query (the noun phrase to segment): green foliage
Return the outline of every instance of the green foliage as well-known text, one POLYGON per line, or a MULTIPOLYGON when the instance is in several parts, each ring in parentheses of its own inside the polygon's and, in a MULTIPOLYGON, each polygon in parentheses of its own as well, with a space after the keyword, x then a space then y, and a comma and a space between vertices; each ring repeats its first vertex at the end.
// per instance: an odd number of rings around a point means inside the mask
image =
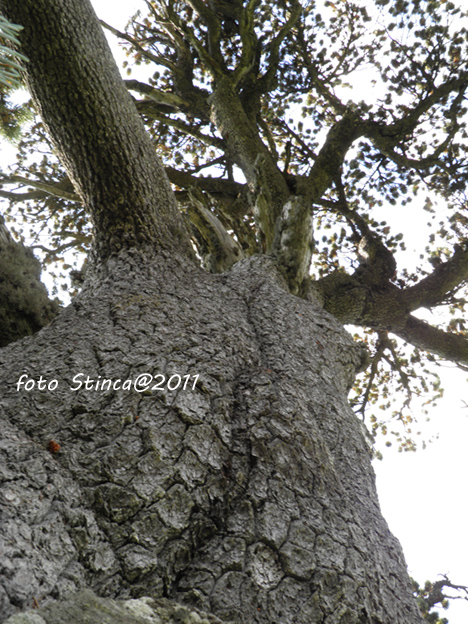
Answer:
POLYGON ((32 120, 33 116, 31 109, 28 105, 18 104, 13 104, 5 93, 0 93, 0 134, 9 141, 14 143, 18 141, 21 137, 24 125, 26 122, 32 120))
POLYGON ((435 582, 426 581, 422 588, 417 582, 412 579, 413 588, 413 592, 424 620, 432 624, 448 624, 449 620, 445 617, 441 617, 437 611, 434 611, 434 607, 440 606, 446 611, 449 607, 449 600, 460 599, 468 600, 468 588, 464 586, 454 585, 445 575, 442 579, 435 582), (444 593, 446 589, 451 589, 457 591, 458 595, 452 596, 448 596, 444 593))
POLYGON ((58 311, 58 306, 56 302, 50 302, 45 288, 40 279, 41 268, 39 262, 29 249, 11 239, 0 216, 0 347, 29 334, 33 334, 50 321, 58 311))
MULTIPOLYGON (((417 349, 411 349, 400 341, 390 337, 387 332, 375 332, 371 330, 363 330, 355 333, 355 339, 365 344, 369 350, 371 363, 364 373, 358 376, 350 397, 350 402, 357 415, 365 421, 373 438, 381 437, 387 447, 397 445, 398 451, 415 451, 419 445, 425 448, 426 442, 422 420, 429 421, 429 408, 435 406, 444 393, 437 371, 435 358, 430 354, 425 354, 417 349)), ((376 449, 376 457, 382 459, 382 452, 376 449)))
POLYGON ((25 121, 31 118, 31 113, 29 107, 22 105, 17 105, 12 103, 8 95, 14 89, 22 86, 21 68, 20 61, 27 62, 27 58, 21 53, 6 46, 5 43, 13 44, 18 46, 20 43, 17 35, 22 30, 21 26, 9 23, 4 17, 0 16, 0 134, 9 141, 15 141, 19 139, 21 132, 21 128, 25 121))
POLYGON ((40 120, 36 119, 22 135, 18 143, 17 160, 10 173, 3 173, 3 180, 14 180, 16 184, 23 187, 22 192, 17 194, 6 192, 0 193, 10 201, 4 215, 10 224, 10 230, 15 237, 24 242, 24 234, 28 235, 28 246, 41 256, 43 265, 55 281, 53 295, 70 288, 64 276, 76 266, 76 262, 82 263, 84 255, 88 253, 92 238, 90 221, 76 195, 70 182, 51 145, 40 120), (42 183, 48 185, 53 192, 36 187, 42 183), (33 182, 33 186, 28 186, 29 179, 33 182), (20 220, 21 228, 16 227, 20 220))
POLYGON ((5 44, 13 44, 19 46, 20 42, 17 36, 22 29, 22 26, 11 23, 0 15, 0 88, 8 90, 21 86, 21 66, 18 61, 27 62, 27 58, 18 51, 6 46, 5 44))

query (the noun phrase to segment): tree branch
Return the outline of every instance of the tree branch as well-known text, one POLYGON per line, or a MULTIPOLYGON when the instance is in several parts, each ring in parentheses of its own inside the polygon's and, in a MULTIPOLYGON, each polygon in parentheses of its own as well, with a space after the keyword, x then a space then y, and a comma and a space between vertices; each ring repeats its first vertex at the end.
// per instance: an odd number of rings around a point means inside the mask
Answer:
POLYGON ((129 43, 145 58, 155 63, 155 64, 164 66, 172 72, 176 72, 176 66, 166 58, 161 56, 152 54, 143 48, 138 41, 126 33, 118 30, 108 24, 102 20, 99 20, 102 26, 117 37, 129 43))
POLYGON ((49 195, 42 191, 33 191, 26 193, 18 193, 0 190, 0 197, 1 197, 13 202, 20 202, 34 200, 40 200, 45 198, 49 195))
POLYGON ((199 190, 193 189, 189 191, 189 198, 188 209, 190 221, 196 228, 203 241, 204 253, 204 262, 206 266, 211 272, 220 273, 227 271, 234 263, 243 258, 244 255, 241 248, 237 243, 228 233, 220 221, 207 205, 207 200, 199 190))
MULTIPOLYGON (((246 185, 225 179, 199 176, 170 167, 166 167, 165 171, 170 181, 177 186, 187 189, 194 187, 209 193, 217 199, 232 202, 239 198, 246 191, 246 185)), ((27 193, 17 193, 0 190, 0 196, 14 202, 34 200, 41 200, 51 196, 57 197, 81 204, 81 200, 77 194, 66 192, 63 187, 72 187, 71 181, 67 178, 57 183, 49 183, 14 175, 0 178, 0 184, 18 183, 38 189, 27 193)))
POLYGON ((217 14, 209 7, 208 3, 203 2, 203 0, 187 0, 190 5, 200 16, 207 26, 208 30, 208 40, 209 52, 212 58, 216 60, 218 67, 222 67, 224 63, 220 48, 221 34, 221 22, 217 14))
POLYGON ((190 103, 177 95, 173 93, 159 90, 147 84, 134 79, 130 80, 125 80, 124 83, 130 91, 135 91, 145 96, 150 100, 156 103, 170 108, 174 110, 190 110, 190 103))
POLYGON ((306 299, 309 295, 307 290, 317 293, 325 308, 342 322, 373 328, 378 331, 388 331, 398 336, 414 346, 433 353, 463 366, 468 366, 468 338, 458 334, 453 334, 434 327, 410 314, 405 305, 405 291, 390 283, 382 285, 380 289, 370 288, 355 275, 351 276, 341 272, 335 272, 315 282, 309 282, 304 290, 306 299))
POLYGON ((468 338, 457 334, 452 334, 432 326, 421 320, 409 315, 405 325, 402 327, 391 328, 390 331, 417 347, 435 354, 443 358, 454 362, 463 366, 468 366, 468 338))
MULTIPOLYGON (((343 118, 332 126, 327 135, 325 142, 317 155, 316 159, 308 176, 305 188, 301 188, 300 191, 308 196, 314 202, 319 200, 332 181, 339 171, 348 150, 354 141, 363 134, 363 125, 358 113, 348 108, 343 118)), ((300 186, 304 184, 303 178, 300 186)))
POLYGON ((269 47, 268 67, 263 76, 259 79, 258 83, 262 93, 268 93, 272 88, 278 68, 279 62, 279 52, 281 44, 290 32, 299 21, 302 11, 302 6, 298 0, 294 0, 293 5, 290 11, 290 16, 271 43, 269 47))
POLYGON ((220 138, 210 135, 205 134, 192 125, 181 120, 182 119, 175 118, 165 115, 155 103, 148 100, 144 100, 135 103, 137 110, 141 113, 154 120, 166 125, 174 128, 186 135, 191 136, 206 145, 216 147, 221 150, 225 150, 225 142, 220 138))
POLYGON ((383 136, 395 137, 408 134, 415 129, 422 115, 431 109, 434 105, 439 103, 454 91, 462 91, 468 86, 468 72, 463 72, 459 77, 448 81, 437 87, 408 113, 401 119, 391 124, 383 125, 376 122, 367 125, 379 128, 379 133, 383 136))
POLYGON ((459 78, 448 81, 436 88, 408 113, 402 119, 387 125, 376 122, 365 122, 363 135, 370 139, 383 154, 396 163, 404 167, 419 169, 427 169, 436 165, 441 165, 439 158, 451 143, 458 129, 457 118, 457 112, 462 104, 465 90, 468 85, 468 72, 464 72, 459 78), (419 159, 410 158, 395 151, 395 147, 416 128, 422 116, 426 113, 435 105, 439 103, 453 92, 459 92, 449 109, 448 118, 452 120, 445 140, 438 146, 430 156, 419 159))
POLYGON ((380 331, 378 334, 378 340, 376 346, 376 351, 371 359, 370 368, 364 393, 363 397, 359 402, 359 408, 356 412, 364 417, 365 412, 370 399, 371 393, 374 389, 374 380, 378 374, 380 362, 384 356, 386 349, 391 346, 391 342, 388 336, 388 332, 380 331))
POLYGON ((233 87, 237 86, 251 70, 255 63, 258 44, 258 39, 255 32, 254 23, 254 19, 255 9, 260 0, 250 0, 244 10, 239 11, 239 30, 242 43, 242 50, 240 60, 232 75, 233 87))
POLYGON ((429 308, 437 305, 441 303, 446 295, 456 289, 468 279, 468 242, 463 246, 456 246, 453 256, 447 261, 442 263, 435 268, 432 273, 412 287, 406 288, 403 292, 403 297, 405 304, 410 311, 423 307, 429 308))
MULTIPOLYGON (((68 192, 63 189, 63 183, 49 183, 17 175, 0 177, 0 184, 19 184, 37 189, 49 195, 75 202, 81 202, 79 196, 72 192, 68 192)), ((15 201, 19 201, 19 199, 38 199, 39 197, 34 195, 27 197, 28 194, 17 195, 13 193, 6 193, 4 194, 0 192, 4 196, 15 201)), ((69 180, 68 183, 72 186, 69 180)))
MULTIPOLYGON (((216 34, 222 30, 219 21, 213 13, 201 2, 199 7, 209 22, 208 24, 210 43, 208 52, 204 44, 187 24, 182 24, 177 13, 173 9, 170 2, 163 7, 167 13, 168 21, 167 27, 170 28, 173 35, 175 35, 173 25, 188 39, 204 64, 211 72, 213 77, 218 78, 223 75, 223 71, 224 61, 219 48, 219 34, 216 38, 216 34), (208 19, 209 12, 212 17, 208 19)), ((192 6, 199 5, 199 0, 191 0, 192 6)), ((184 43, 181 41, 177 47, 181 47, 184 43)))
POLYGON ((187 172, 181 171, 172 167, 166 167, 166 172, 171 182, 179 187, 187 189, 191 187, 195 187, 210 193, 211 195, 232 200, 236 199, 240 194, 244 192, 246 185, 232 181, 218 178, 204 177, 195 176, 187 172))
POLYGON ((459 95, 455 100, 451 108, 450 115, 452 122, 450 129, 444 141, 435 149, 431 155, 424 158, 418 159, 410 158, 395 151, 397 140, 391 137, 382 136, 377 133, 372 135, 372 140, 375 145, 384 155, 397 164, 404 167, 420 170, 425 170, 438 165, 443 166, 439 159, 442 154, 446 151, 453 139, 458 129, 458 125, 455 121, 455 115, 454 110, 456 106, 460 105, 463 98, 463 91, 459 95))

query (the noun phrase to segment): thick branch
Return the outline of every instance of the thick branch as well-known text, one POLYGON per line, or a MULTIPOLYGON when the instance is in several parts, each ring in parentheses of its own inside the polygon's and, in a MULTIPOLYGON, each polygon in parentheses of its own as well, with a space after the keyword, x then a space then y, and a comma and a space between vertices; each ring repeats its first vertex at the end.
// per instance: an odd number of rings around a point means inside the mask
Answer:
POLYGON ((428 156, 418 159, 411 158, 394 150, 396 141, 390 137, 382 136, 377 133, 372 134, 372 140, 375 146, 386 156, 391 160, 402 167, 420 170, 426 170, 440 164, 440 156, 446 151, 453 139, 457 130, 457 126, 453 125, 452 129, 448 133, 444 141, 428 156))
MULTIPOLYGON (((219 41, 220 25, 219 21, 214 14, 209 11, 205 5, 198 0, 192 0, 191 5, 202 4, 199 8, 205 15, 205 19, 210 12, 212 17, 209 20, 209 38, 210 42, 207 50, 204 44, 190 27, 180 21, 178 14, 174 10, 169 2, 165 7, 169 21, 166 28, 171 28, 171 35, 175 35, 175 26, 179 32, 184 34, 198 54, 203 63, 210 71, 214 78, 222 76, 223 72, 224 61, 219 48, 219 41)), ((183 44, 179 42, 176 47, 181 48, 183 44)))
POLYGON ((20 202, 34 200, 39 200, 44 199, 49 195, 42 191, 34 191, 23 193, 19 193, 1 190, 0 191, 0 197, 8 200, 12 202, 20 202))
POLYGON ((227 145, 229 154, 242 170, 252 191, 257 194, 257 219, 265 240, 265 249, 270 249, 273 242, 275 224, 290 193, 288 186, 274 159, 260 138, 255 120, 250 119, 244 109, 238 95, 233 88, 231 81, 227 77, 216 84, 213 94, 210 99, 211 111, 211 118, 227 145))
POLYGON ((305 290, 305 298, 318 294, 323 306, 343 323, 349 323, 373 328, 379 331, 389 331, 415 346, 462 365, 468 365, 468 339, 460 335, 450 333, 434 327, 423 321, 411 316, 407 292, 412 289, 403 290, 389 282, 383 283, 378 287, 373 286, 362 280, 358 272, 354 275, 348 275, 342 272, 335 272, 316 282, 310 282, 305 290), (307 289, 311 291, 309 296, 307 289))
MULTIPOLYGON (((198 13, 208 27, 208 44, 210 56, 209 58, 216 59, 216 63, 212 68, 216 74, 220 67, 224 65, 220 47, 221 35, 221 23, 217 14, 211 10, 207 3, 202 0, 188 0, 188 2, 198 13)), ((195 47, 198 47, 198 39, 192 35, 192 36, 195 41, 195 47)), ((210 6, 214 6, 212 2, 210 6)))
MULTIPOLYGON (((191 174, 172 167, 166 167, 165 171, 171 183, 184 189, 195 187, 200 189, 223 201, 232 202, 239 198, 246 191, 246 185, 225 179, 197 176, 191 174)), ((15 175, 0 178, 0 184, 19 184, 37 189, 38 190, 24 193, 0 190, 0 196, 14 202, 34 200, 40 200, 53 196, 76 202, 82 202, 79 196, 64 189, 73 187, 68 177, 59 183, 52 183, 39 181, 15 175)))
POLYGON ((245 189, 245 185, 237 182, 217 178, 201 177, 195 176, 189 173, 170 167, 166 167, 166 172, 171 182, 179 187, 187 189, 191 187, 195 187, 207 192, 214 196, 232 200, 236 199, 245 189))
POLYGON ((255 9, 258 4, 258 0, 249 0, 246 8, 239 12, 239 28, 242 45, 242 51, 240 60, 233 73, 233 86, 238 85, 252 69, 255 63, 258 45, 258 39, 255 32, 254 23, 254 19, 255 9))
POLYGON ((313 231, 312 212, 310 204, 301 197, 292 197, 285 205, 275 228, 275 237, 273 247, 273 252, 280 269, 287 280, 292 293, 297 294, 300 290, 303 281, 309 274, 310 265, 313 248, 313 231))
POLYGON ((14 0, 0 0, 0 7, 9 19, 24 26, 21 36, 22 49, 29 59, 27 66, 29 86, 70 177, 91 214, 95 227, 95 244, 98 255, 102 258, 125 247, 136 247, 152 249, 178 247, 190 254, 189 238, 168 181, 157 158, 151 141, 145 130, 113 59, 103 32, 88 0, 25 0, 19 3, 14 0))
POLYGON ((324 144, 320 150, 316 158, 306 182, 301 181, 300 190, 301 194, 305 194, 312 202, 318 201, 329 186, 334 178, 338 173, 348 150, 354 141, 363 134, 362 123, 358 114, 352 110, 348 110, 340 121, 333 125, 328 133, 324 144), (303 183, 305 188, 301 187, 303 183))
POLYGON ((381 137, 374 137, 373 142, 382 154, 398 165, 405 168, 411 168, 422 171, 432 168, 440 163, 439 159, 442 153, 445 151, 452 140, 455 132, 448 135, 444 142, 437 147, 431 155, 420 159, 416 159, 408 157, 403 154, 397 152, 394 148, 394 142, 381 137))
POLYGON ((220 221, 210 209, 205 198, 201 192, 193 189, 189 194, 190 201, 188 205, 189 217, 191 222, 196 228, 199 234, 197 239, 201 238, 203 242, 204 253, 204 264, 211 272, 220 273, 227 271, 234 263, 243 258, 243 253, 241 248, 236 242, 228 233, 220 221))
POLYGON ((443 301, 445 296, 457 288, 468 279, 468 246, 463 247, 459 246, 449 260, 438 265, 433 272, 414 286, 405 289, 404 294, 405 303, 411 311, 423 307, 429 308, 439 304, 443 301))
POLYGON ((391 331, 408 342, 419 348, 430 352, 443 358, 468 367, 468 339, 463 336, 449 333, 434 327, 425 322, 410 315, 407 320, 406 324, 402 327, 392 328, 391 331))
POLYGON ((275 221, 275 236, 273 242, 273 251, 293 293, 300 292, 303 280, 307 278, 313 245, 312 226, 312 205, 320 199, 339 172, 348 149, 352 143, 360 134, 361 121, 358 115, 352 111, 348 111, 339 122, 330 129, 324 144, 316 158, 310 174, 306 180, 302 180, 298 185, 299 197, 286 203, 283 208, 281 216, 275 221))

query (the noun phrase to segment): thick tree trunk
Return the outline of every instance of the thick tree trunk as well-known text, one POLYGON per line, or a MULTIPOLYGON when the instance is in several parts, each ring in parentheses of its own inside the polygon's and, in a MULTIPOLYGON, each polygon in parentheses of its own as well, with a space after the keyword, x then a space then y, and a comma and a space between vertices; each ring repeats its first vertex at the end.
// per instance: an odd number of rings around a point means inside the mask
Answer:
POLYGON ((83 292, 46 329, 0 351, 0 430, 1 506, 0 611, 2 618, 38 603, 41 608, 28 622, 121 623, 143 621, 120 615, 122 607, 82 593, 63 601, 68 593, 87 588, 101 597, 126 598, 148 595, 171 599, 176 613, 163 621, 189 621, 177 604, 191 605, 235 623, 415 624, 421 621, 411 590, 400 548, 389 532, 379 510, 368 450, 359 423, 348 407, 346 395, 363 355, 339 323, 319 307, 291 295, 268 257, 245 260, 223 275, 205 274, 191 262, 183 223, 150 143, 111 63, 95 18, 86 0, 0 0, 10 19, 24 24, 24 50, 29 57, 30 84, 69 170, 94 219, 96 229, 95 262, 89 270, 83 292), (140 387, 145 375, 154 376, 150 388, 140 387))
POLYGON ((2 502, 0 613, 4 616, 87 587, 100 595, 116 597, 164 596, 239 623, 415 623, 421 620, 411 594, 402 553, 380 514, 368 451, 359 424, 347 405, 346 394, 362 354, 339 324, 323 310, 287 293, 267 258, 241 262, 231 273, 217 277, 163 255, 152 261, 137 253, 123 252, 91 275, 84 292, 41 333, 4 348, 0 353, 2 502), (167 376, 161 390, 101 389, 102 380, 135 380, 143 373, 167 376), (169 390, 167 380, 174 375, 190 375, 186 389, 169 390), (75 390, 89 376, 94 382, 75 390), (41 375, 47 388, 38 388, 41 375))
POLYGON ((22 52, 28 56, 27 83, 70 177, 90 213, 94 226, 94 244, 96 253, 102 258, 123 248, 136 247, 175 249, 187 253, 191 249, 188 235, 166 175, 156 155, 155 148, 146 132, 129 94, 122 81, 99 23, 90 2, 81 0, 25 0, 19 3, 14 0, 1 0, 0 7, 12 22, 24 26, 20 36, 22 52))

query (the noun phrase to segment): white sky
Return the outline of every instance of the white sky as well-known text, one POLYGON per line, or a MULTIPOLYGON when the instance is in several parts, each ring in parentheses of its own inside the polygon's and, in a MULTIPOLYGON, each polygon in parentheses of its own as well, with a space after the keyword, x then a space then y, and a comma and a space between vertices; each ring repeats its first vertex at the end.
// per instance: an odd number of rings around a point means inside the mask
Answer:
MULTIPOLYGON (((468 585, 468 509, 466 481, 468 474, 468 407, 462 402, 468 399, 466 384, 468 373, 464 373, 447 364, 442 376, 445 396, 436 409, 431 410, 428 431, 439 434, 439 438, 424 451, 400 454, 392 451, 387 452, 383 461, 374 462, 381 505, 385 517, 392 531, 402 544, 410 574, 422 585, 426 579, 436 580, 438 574, 447 574, 454 584, 468 585)), ((139 8, 145 10, 144 0, 91 0, 99 17, 115 27, 123 30, 129 17, 139 8)), ((448 618, 450 624, 466 624, 468 620, 468 602, 458 600, 452 601, 449 610, 441 614, 448 618)), ((407 221, 411 207, 406 207, 405 212, 407 221)), ((119 49, 113 41, 114 52, 119 49)))

